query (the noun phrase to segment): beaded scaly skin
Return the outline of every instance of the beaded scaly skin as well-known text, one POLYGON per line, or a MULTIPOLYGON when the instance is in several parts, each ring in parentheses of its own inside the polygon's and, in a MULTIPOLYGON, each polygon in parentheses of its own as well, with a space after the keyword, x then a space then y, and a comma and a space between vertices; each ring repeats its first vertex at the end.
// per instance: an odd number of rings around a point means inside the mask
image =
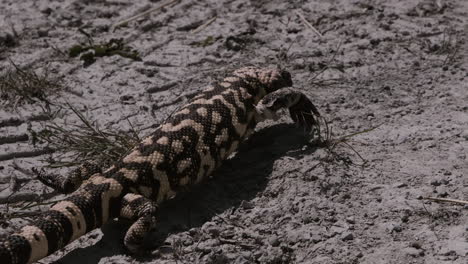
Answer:
POLYGON ((64 180, 45 175, 38 178, 44 183, 64 193, 70 193, 66 199, 59 202, 19 231, 0 240, 0 264, 16 264, 31 263, 49 255, 90 231, 103 225, 110 219, 118 217, 134 221, 123 240, 127 249, 136 253, 141 249, 144 236, 156 226, 156 217, 159 205, 207 178, 253 132, 257 123, 268 118, 274 118, 278 109, 288 108, 293 120, 307 131, 311 131, 316 124, 315 116, 319 116, 317 109, 304 94, 288 87, 292 85, 291 76, 286 70, 245 67, 235 71, 223 80, 210 86, 169 118, 135 148, 109 168, 102 171, 95 166, 88 170, 88 174, 82 172, 71 175, 64 180))

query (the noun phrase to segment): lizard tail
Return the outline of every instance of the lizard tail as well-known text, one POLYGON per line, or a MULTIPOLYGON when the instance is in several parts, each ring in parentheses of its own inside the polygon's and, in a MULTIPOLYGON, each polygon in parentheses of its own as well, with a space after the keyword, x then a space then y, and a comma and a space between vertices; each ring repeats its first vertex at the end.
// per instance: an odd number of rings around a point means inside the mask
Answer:
POLYGON ((98 176, 91 179, 70 196, 54 205, 48 210, 32 221, 30 225, 25 226, 19 231, 0 240, 0 264, 21 264, 32 263, 51 254, 61 248, 88 232, 96 228, 100 227, 111 218, 118 215, 119 207, 123 193, 122 185, 114 179, 98 176))

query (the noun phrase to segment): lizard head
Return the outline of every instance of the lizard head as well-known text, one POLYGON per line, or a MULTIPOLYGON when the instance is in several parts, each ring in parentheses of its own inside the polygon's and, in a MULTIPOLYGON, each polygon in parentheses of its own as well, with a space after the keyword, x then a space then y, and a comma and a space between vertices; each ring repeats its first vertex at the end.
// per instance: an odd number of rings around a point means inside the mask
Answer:
POLYGON ((239 69, 234 72, 234 75, 243 78, 252 78, 260 82, 265 89, 265 93, 270 93, 279 89, 286 87, 292 86, 291 74, 288 71, 279 69, 260 68, 252 67, 245 67, 239 69))

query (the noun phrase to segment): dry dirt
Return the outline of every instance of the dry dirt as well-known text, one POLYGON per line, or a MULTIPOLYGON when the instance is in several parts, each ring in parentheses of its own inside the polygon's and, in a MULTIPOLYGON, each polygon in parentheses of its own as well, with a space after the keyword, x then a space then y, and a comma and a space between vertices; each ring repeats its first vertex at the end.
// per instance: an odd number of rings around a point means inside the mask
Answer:
MULTIPOLYGON (((327 119, 335 137, 361 132, 349 138, 349 146, 341 143, 332 151, 308 143, 303 133, 295 128, 288 117, 261 125, 255 135, 209 181, 192 192, 168 203, 161 211, 161 224, 148 241, 154 255, 134 258, 125 253, 121 242, 127 226, 116 222, 83 237, 40 263, 397 263, 468 263, 468 206, 427 201, 424 197, 468 199, 468 5, 465 0, 353 0, 295 1, 231 0, 182 0, 114 29, 113 24, 165 3, 161 1, 86 0, 34 1, 0 0, 0 68, 3 72, 12 67, 10 60, 20 67, 33 69, 62 79, 67 90, 49 97, 51 111, 56 111, 67 101, 100 126, 115 130, 129 130, 129 120, 144 135, 197 92, 233 69, 247 65, 274 67, 278 65, 291 71, 295 86, 308 95, 327 119), (117 55, 99 58, 87 68, 79 58, 68 57, 68 50, 77 43, 85 43, 89 40, 79 29, 91 36, 95 43, 106 42, 113 38, 122 38, 125 43, 138 51, 142 60, 137 61, 117 55), (312 26, 306 24, 299 12, 312 26)), ((49 122, 40 119, 46 109, 42 102, 11 107, 0 101, 0 199, 10 194, 15 181, 15 192, 43 197, 52 191, 12 167, 14 161, 22 168, 42 167, 57 154, 41 154, 41 146, 33 147, 28 129, 38 130, 49 122)), ((28 219, 2 220, 2 234, 26 223, 28 219)), ((78 122, 73 114, 62 109, 56 119, 69 126, 78 122)), ((0 213, 19 209, 12 204, 2 204, 0 213)))

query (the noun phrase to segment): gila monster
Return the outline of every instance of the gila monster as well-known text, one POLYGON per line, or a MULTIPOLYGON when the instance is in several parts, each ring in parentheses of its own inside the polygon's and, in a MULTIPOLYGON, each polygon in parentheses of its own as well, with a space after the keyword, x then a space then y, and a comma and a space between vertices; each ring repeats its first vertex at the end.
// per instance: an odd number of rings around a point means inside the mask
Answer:
POLYGON ((16 264, 31 263, 49 255, 90 231, 100 227, 110 219, 118 217, 131 220, 132 224, 124 236, 124 245, 132 254, 140 251, 144 236, 155 227, 159 205, 170 198, 207 178, 231 154, 236 151, 240 143, 250 136, 258 122, 275 117, 279 109, 288 108, 294 122, 310 133, 317 124, 316 117, 321 116, 316 108, 305 95, 291 88, 292 82, 290 73, 285 70, 245 67, 235 71, 223 80, 212 85, 195 97, 171 116, 152 133, 126 155, 104 171, 90 169, 91 173, 77 173, 63 179, 44 177, 40 178, 42 182, 64 193, 70 193, 66 199, 60 201, 19 231, 0 239, 0 264, 16 264))

